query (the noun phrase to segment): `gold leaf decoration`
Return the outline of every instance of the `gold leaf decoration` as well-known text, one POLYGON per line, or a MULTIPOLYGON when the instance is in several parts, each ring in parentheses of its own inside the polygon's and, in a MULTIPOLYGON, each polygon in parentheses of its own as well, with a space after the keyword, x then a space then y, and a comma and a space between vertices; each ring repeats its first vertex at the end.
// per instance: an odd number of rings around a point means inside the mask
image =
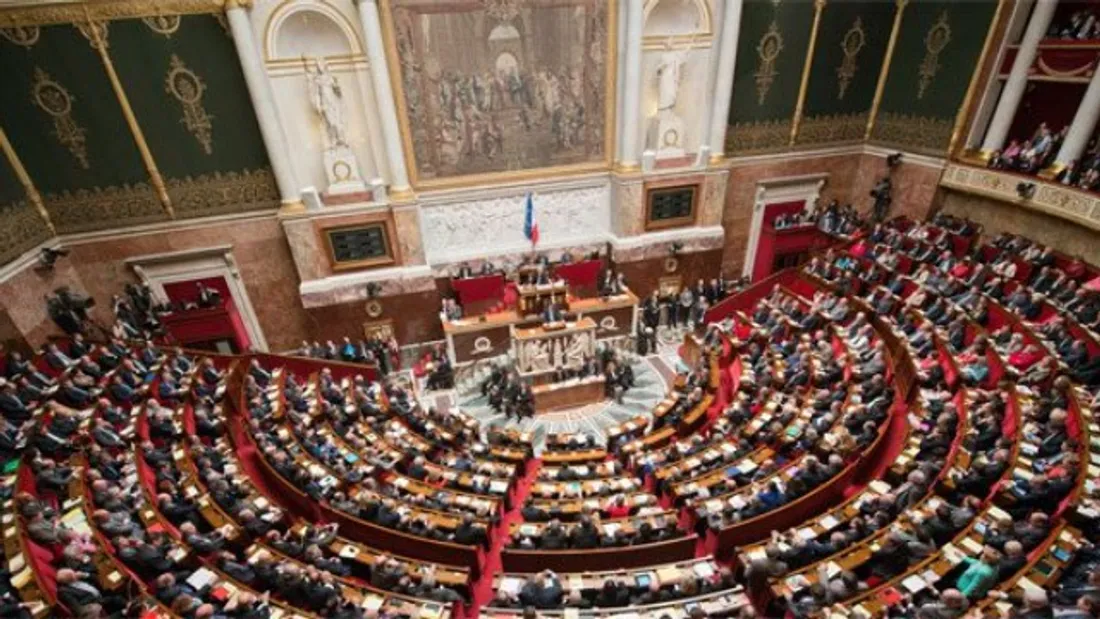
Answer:
POLYGON ((866 34, 864 30, 861 17, 857 17, 851 28, 846 33, 841 42, 844 59, 836 71, 838 79, 838 99, 843 100, 847 90, 858 69, 857 62, 857 57, 866 44, 866 34))
POLYGON ((759 58, 757 69, 754 75, 758 97, 758 104, 763 105, 778 73, 775 68, 776 60, 784 48, 783 38, 779 30, 778 23, 773 20, 767 31, 761 38, 756 48, 759 58))
POLYGON ((786 148, 789 142, 791 123, 790 119, 781 120, 738 123, 728 127, 725 151, 739 154, 766 151, 786 148))
POLYGON ((168 179, 166 183, 169 195, 178 215, 182 217, 198 217, 279 208, 280 198, 274 175, 270 169, 263 168, 251 171, 216 173, 178 179, 168 179))
POLYGON ((100 43, 105 47, 109 46, 108 38, 109 32, 107 21, 84 20, 73 23, 75 26, 93 49, 99 49, 100 43))
POLYGON ((940 68, 939 56, 951 41, 952 34, 947 11, 944 11, 936 22, 925 35, 925 45, 926 53, 918 70, 919 77, 917 98, 923 98, 928 88, 933 82, 940 68))
POLYGON ((12 43, 29 49, 40 39, 41 29, 37 26, 25 26, 15 25, 15 26, 0 28, 0 35, 12 43))
POLYGON ((954 119, 927 117, 913 115, 892 113, 881 113, 876 120, 874 131, 874 141, 909 147, 931 154, 942 154, 949 142, 954 125, 954 119))
POLYGON ((865 133, 868 116, 866 112, 849 114, 825 115, 807 117, 802 120, 797 140, 799 144, 831 144, 853 142, 862 142, 865 133))
POLYGON ((12 261, 24 252, 50 237, 51 233, 42 218, 35 209, 25 201, 21 200, 10 204, 0 207, 0 263, 6 263, 12 261))
POLYGON ((183 109, 183 117, 181 121, 188 130, 202 146, 205 153, 209 155, 213 152, 212 127, 213 116, 207 113, 202 104, 202 99, 206 86, 197 75, 189 69, 177 55, 173 54, 170 59, 170 67, 165 79, 166 91, 179 101, 183 109))
POLYGON ((90 19, 98 21, 120 20, 162 15, 205 14, 224 12, 231 4, 226 0, 128 0, 120 2, 41 3, 27 3, 23 6, 0 10, 0 17, 8 21, 37 25, 68 24, 86 21, 90 19))
POLYGON ((87 156, 86 141, 86 130, 75 122, 72 116, 74 98, 70 94, 62 85, 52 79, 41 68, 35 67, 31 93, 33 103, 51 118, 54 129, 53 133, 59 143, 69 151, 83 169, 90 169, 90 164, 87 156))
POLYGON ((180 15, 156 15, 142 18, 142 22, 154 32, 169 38, 179 30, 182 20, 180 15))
POLYGON ((43 195, 43 201, 59 234, 75 233, 114 228, 121 226, 148 224, 166 220, 167 216, 153 188, 148 183, 136 183, 131 185, 114 186, 43 195))

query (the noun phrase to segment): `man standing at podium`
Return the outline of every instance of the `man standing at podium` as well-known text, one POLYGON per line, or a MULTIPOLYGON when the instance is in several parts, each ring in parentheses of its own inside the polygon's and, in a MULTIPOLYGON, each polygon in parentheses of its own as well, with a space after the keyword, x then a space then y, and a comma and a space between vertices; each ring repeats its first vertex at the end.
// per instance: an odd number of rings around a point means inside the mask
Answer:
POLYGON ((554 302, 548 302, 545 307, 542 316, 543 323, 546 325, 558 324, 564 321, 564 313, 558 304, 554 302))

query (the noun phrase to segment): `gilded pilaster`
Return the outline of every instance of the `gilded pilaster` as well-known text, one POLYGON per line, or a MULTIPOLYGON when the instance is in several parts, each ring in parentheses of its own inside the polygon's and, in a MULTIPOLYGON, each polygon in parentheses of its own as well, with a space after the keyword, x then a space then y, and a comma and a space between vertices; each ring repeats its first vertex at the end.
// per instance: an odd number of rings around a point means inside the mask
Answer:
POLYGON ((81 29, 89 38, 91 45, 98 53, 121 108, 125 119, 130 129, 154 189, 165 211, 171 219, 175 218, 174 210, 164 181, 138 122, 107 50, 108 44, 104 37, 107 26, 105 22, 97 23, 86 13, 86 30, 81 29))
POLYGON ((896 8, 894 20, 889 38, 867 122, 864 139, 869 140, 872 134, 888 77, 893 55, 896 47, 896 43, 899 35, 904 11, 910 0, 896 0, 896 8))
POLYGON ((55 228, 39 194, 30 177, 16 153, 2 127, 0 127, 0 147, 23 187, 29 201, 34 207, 48 228, 51 234, 56 234, 55 228))
POLYGON ((790 132, 789 145, 794 146, 801 124, 812 66, 819 27, 826 0, 814 0, 814 16, 805 58, 798 95, 790 132))
POLYGON ((948 158, 955 156, 959 138, 968 117, 971 104, 976 89, 994 39, 994 34, 998 29, 1003 10, 1007 2, 1006 0, 999 0, 984 41, 982 49, 955 121, 947 149, 948 158))

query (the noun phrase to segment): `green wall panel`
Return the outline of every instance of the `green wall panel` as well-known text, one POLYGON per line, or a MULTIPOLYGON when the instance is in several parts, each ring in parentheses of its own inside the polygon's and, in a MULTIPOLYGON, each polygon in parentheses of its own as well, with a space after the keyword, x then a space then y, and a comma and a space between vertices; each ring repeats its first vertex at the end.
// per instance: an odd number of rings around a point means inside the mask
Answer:
POLYGON ((237 56, 231 38, 212 15, 179 16, 178 30, 161 35, 141 19, 111 22, 111 49, 112 59, 162 174, 169 178, 266 167, 268 160, 237 56), (209 123, 209 152, 185 123, 185 105, 168 90, 168 77, 173 68, 173 58, 183 63, 177 83, 184 87, 194 84, 191 75, 198 79, 202 87, 201 97, 192 108, 200 115, 205 115, 209 123))
POLYGON ((111 23, 111 57, 165 182, 178 216, 190 217, 278 207, 278 196, 266 152, 233 41, 215 15, 170 16, 157 21, 128 19, 111 23))
POLYGON ((829 0, 822 14, 798 139, 798 144, 819 144, 862 141, 897 7, 894 2, 883 0, 829 0), (854 64, 846 88, 842 89, 841 67, 845 66, 846 50, 853 53, 854 64), (862 32, 862 47, 854 47, 860 38, 862 32))
POLYGON ((997 4, 994 0, 964 2, 936 0, 914 0, 905 10, 901 29, 872 138, 877 141, 924 151, 942 153, 947 148, 954 122, 979 59, 997 4), (949 29, 948 36, 931 37, 933 30, 939 23, 946 23, 949 29), (937 40, 942 44, 938 56, 933 53, 937 40))
POLYGON ((71 25, 41 27, 38 41, 28 49, 0 37, 0 74, 5 75, 5 96, 0 97, 0 116, 14 148, 43 198, 59 231, 72 232, 157 221, 166 217, 148 182, 148 175, 99 56, 79 30, 71 25), (52 87, 42 92, 53 93, 51 108, 62 113, 56 116, 48 113, 35 103, 34 89, 38 76, 44 76, 61 88, 52 87), (82 135, 81 146, 67 146, 60 137, 82 135))
POLYGON ((729 124, 727 151, 737 153, 783 148, 787 145, 802 74, 814 11, 813 3, 806 0, 747 0, 743 8, 729 124), (759 48, 773 23, 782 40, 782 45, 772 67, 772 81, 765 94, 761 96, 760 74, 767 72, 759 48))

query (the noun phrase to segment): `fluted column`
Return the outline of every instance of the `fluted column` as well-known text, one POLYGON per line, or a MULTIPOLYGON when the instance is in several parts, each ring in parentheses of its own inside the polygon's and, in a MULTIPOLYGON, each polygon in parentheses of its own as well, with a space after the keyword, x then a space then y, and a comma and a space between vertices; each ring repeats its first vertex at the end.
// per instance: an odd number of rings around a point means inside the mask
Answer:
POLYGON ((627 0, 626 5, 626 20, 627 20, 624 61, 624 85, 621 114, 622 120, 620 142, 619 163, 622 168, 634 168, 638 166, 640 149, 638 147, 639 125, 639 116, 642 96, 641 89, 642 56, 644 17, 644 2, 627 0))
POLYGON ((1046 35, 1057 5, 1057 0, 1037 0, 1003 89, 982 145, 982 150, 987 152, 999 150, 1004 146, 1008 134, 1027 86, 1029 70, 1035 59, 1040 43, 1046 35))
POLYGON ((382 134, 391 178, 391 193, 397 196, 410 193, 409 179, 404 157, 393 90, 387 63, 378 6, 376 0, 358 0, 360 21, 370 66, 370 72, 377 109, 380 117, 382 134))
POLYGON ((720 40, 718 73, 714 91, 715 103, 712 112, 709 140, 710 158, 712 162, 720 160, 724 153, 725 136, 727 131, 729 111, 731 103, 733 82, 737 52, 743 0, 727 0, 723 12, 720 40))
POLYGON ((301 207, 301 192, 290 159, 288 144, 275 107, 273 90, 259 54, 245 2, 232 2, 226 4, 226 12, 236 50, 241 63, 246 83, 283 204, 292 208, 301 207))
POLYGON ((1079 106, 1056 158, 1056 163, 1064 165, 1080 159, 1095 129, 1100 118, 1100 71, 1096 71, 1093 75, 1083 98, 1079 106))

